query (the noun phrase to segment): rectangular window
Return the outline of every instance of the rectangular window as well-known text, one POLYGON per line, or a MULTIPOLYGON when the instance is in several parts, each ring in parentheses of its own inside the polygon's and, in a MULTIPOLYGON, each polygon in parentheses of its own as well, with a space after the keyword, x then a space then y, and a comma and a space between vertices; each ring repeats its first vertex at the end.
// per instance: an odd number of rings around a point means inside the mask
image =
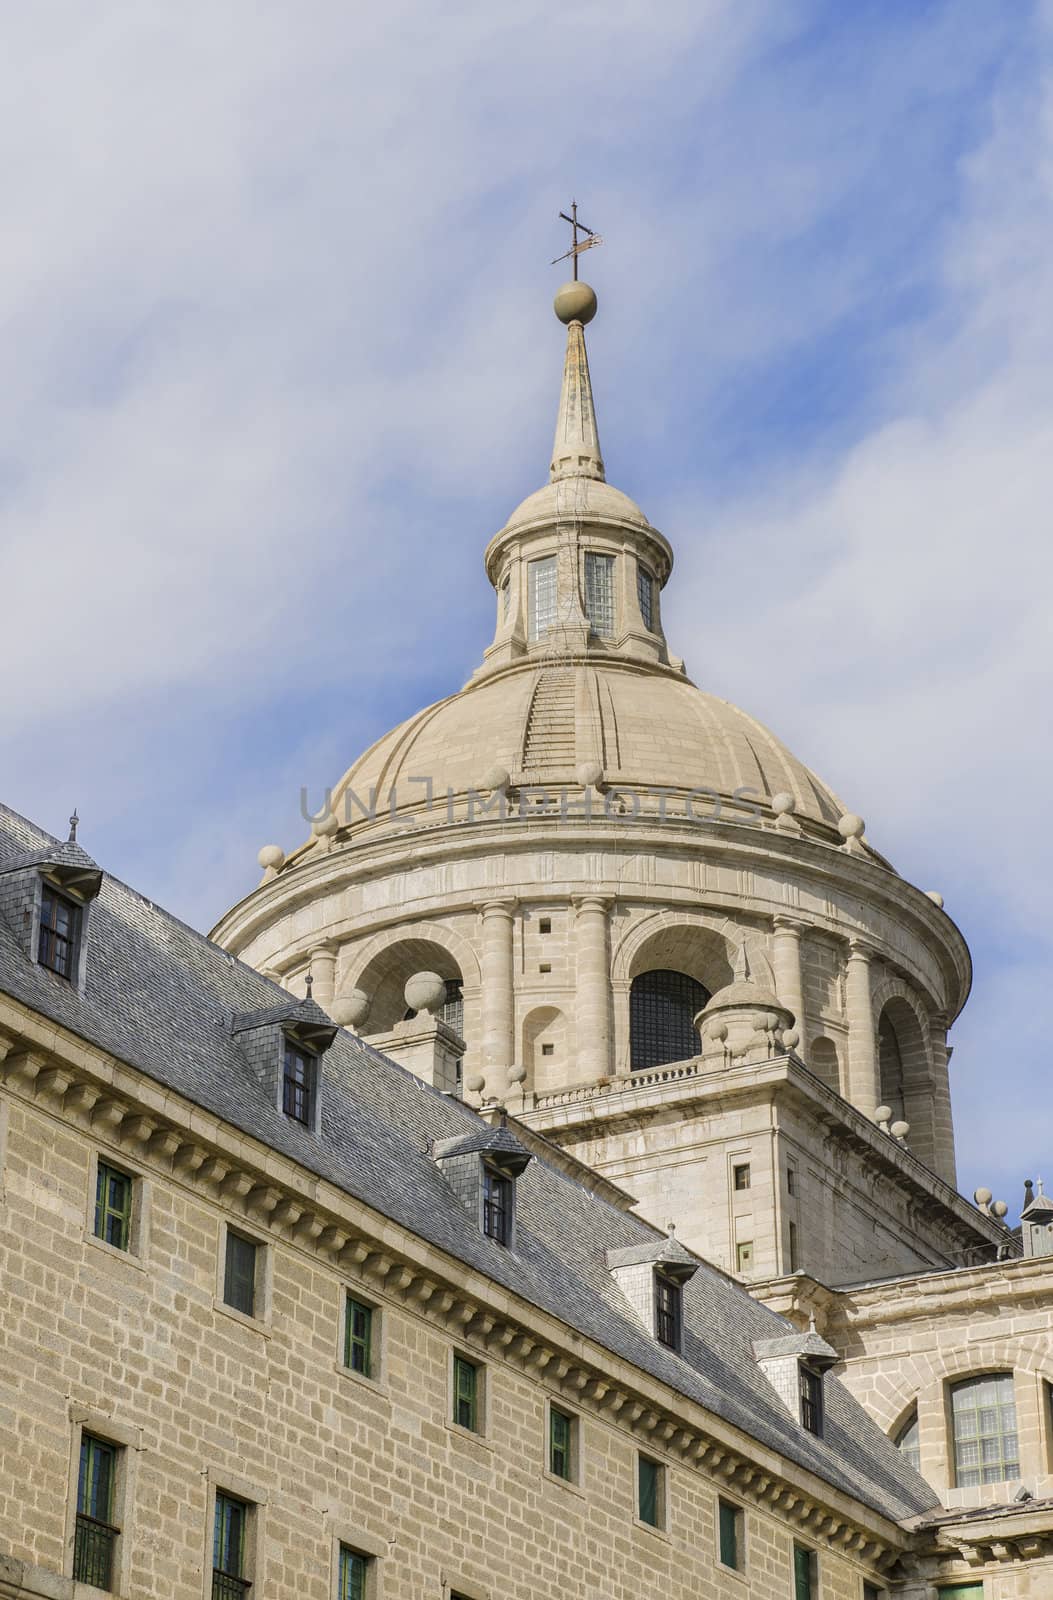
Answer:
POLYGON ((792 1166, 788 1166, 786 1172, 787 1193, 793 1196, 796 1192, 796 1169, 792 1166))
POLYGON ((38 963, 71 982, 75 971, 77 947, 81 924, 82 908, 46 883, 42 886, 38 952, 38 963))
POLYGON ((84 1431, 81 1438, 75 1530, 73 1579, 108 1591, 112 1588, 115 1545, 119 1532, 113 1521, 117 1454, 116 1447, 84 1431))
POLYGON ((733 1166, 733 1186, 735 1191, 745 1191, 751 1188, 751 1169, 749 1163, 744 1163, 733 1166))
POLYGON ((752 1272, 753 1260, 753 1241, 746 1241, 737 1243, 736 1250, 736 1262, 737 1272, 742 1276, 748 1276, 752 1272))
POLYGON ((226 1304, 250 1317, 255 1315, 258 1245, 227 1228, 223 1300, 226 1304))
POLYGON ((454 1420, 458 1426, 473 1432, 479 1432, 479 1368, 463 1356, 455 1355, 453 1366, 454 1408, 454 1420))
POLYGON ((789 1240, 789 1271, 796 1272, 799 1268, 798 1230, 796 1222, 791 1219, 788 1224, 789 1240))
POLYGON ((543 935, 551 933, 552 929, 551 917, 543 917, 539 919, 539 933, 543 935))
POLYGON ((556 557, 552 556, 530 562, 528 568, 528 589, 529 635, 531 640, 541 639, 555 624, 557 612, 557 586, 556 557))
POLYGON ((663 1512, 663 1469, 660 1464, 641 1454, 638 1458, 638 1516, 640 1521, 657 1529, 662 1526, 663 1512))
POLYGON ((823 1382, 821 1374, 807 1366, 804 1362, 799 1362, 799 1389, 801 1422, 805 1429, 817 1436, 821 1436, 823 1420, 823 1382))
POLYGON ((1013 1377, 1011 1373, 994 1373, 963 1381, 952 1386, 951 1397, 956 1486, 970 1486, 1008 1481, 1020 1476, 1020 1459, 1013 1377))
POLYGON ((284 1049, 283 1110, 285 1115, 309 1127, 312 1125, 317 1067, 317 1059, 312 1053, 306 1052, 287 1042, 284 1049))
POLYGON ((550 1057, 554 1056, 554 1043, 548 1042, 550 1043, 543 1043, 541 1047, 541 1053, 543 1057, 550 1057))
POLYGON ((489 1237, 506 1246, 510 1243, 512 1215, 513 1193, 512 1181, 484 1163, 483 1174, 483 1232, 489 1237))
POLYGON ((795 1543, 793 1550, 794 1580, 794 1600, 817 1600, 816 1587, 816 1557, 814 1551, 795 1543))
POLYGON ((883 1600, 884 1592, 876 1585, 870 1582, 864 1581, 863 1588, 863 1600, 883 1600))
POLYGON ((571 1481, 573 1474, 572 1448, 574 1427, 574 1419, 551 1405, 549 1415, 549 1469, 552 1474, 566 1481, 571 1481))
POLYGON ((339 1552, 339 1573, 338 1600, 365 1600, 366 1592, 366 1580, 369 1563, 369 1558, 341 1544, 339 1552))
POLYGON ((510 613, 511 601, 511 589, 510 576, 506 575, 501 584, 502 610, 502 614, 503 620, 507 621, 510 613))
POLYGON ((126 1174, 100 1161, 98 1161, 93 1235, 120 1250, 127 1251, 130 1247, 133 1188, 133 1180, 126 1174))
POLYGON ((249 1506, 244 1502, 222 1492, 217 1492, 215 1500, 212 1600, 242 1600, 252 1585, 246 1576, 246 1537, 249 1506))
POLYGON ((649 571, 638 562, 637 569, 637 590, 639 607, 644 626, 650 631, 654 631, 654 592, 653 585, 654 581, 649 571))
POLYGON ((737 1505, 722 1499, 718 1501, 719 1539, 719 1559, 724 1566, 740 1572, 743 1568, 743 1529, 744 1517, 742 1509, 737 1505))
POLYGON ((681 1294, 680 1287, 662 1274, 655 1272, 656 1337, 660 1343, 677 1352, 680 1347, 681 1317, 681 1294))
POLYGON ((937 1587, 937 1600, 984 1600, 984 1586, 982 1582, 977 1583, 972 1582, 963 1585, 959 1584, 937 1587))
POLYGON ((345 1343, 344 1363, 347 1368, 366 1377, 373 1376, 373 1327, 374 1313, 373 1308, 355 1299, 352 1295, 348 1294, 346 1302, 345 1343))
POLYGON ((592 631, 600 637, 610 637, 614 631, 615 612, 614 595, 614 557, 609 555, 586 552, 584 564, 585 586, 585 612, 592 631))

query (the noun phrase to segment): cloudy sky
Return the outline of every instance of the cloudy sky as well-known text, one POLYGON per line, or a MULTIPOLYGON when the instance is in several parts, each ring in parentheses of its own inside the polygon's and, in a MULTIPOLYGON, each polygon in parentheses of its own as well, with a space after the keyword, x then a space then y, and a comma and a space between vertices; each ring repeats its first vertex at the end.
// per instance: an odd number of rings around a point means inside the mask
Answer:
POLYGON ((479 556, 513 505, 545 478, 561 352, 549 260, 566 246, 555 216, 573 195, 608 244, 587 260, 603 306, 589 342, 608 472, 673 539, 679 561, 663 607, 668 633, 696 681, 759 714, 867 820, 871 841, 924 888, 939 888, 975 952, 974 996, 953 1034, 962 1187, 984 1183, 1015 1204, 1023 1177, 1053 1169, 1049 1049, 1050 531, 1053 473, 1053 7, 972 0, 544 0, 352 6, 346 0, 120 3, 37 0, 4 18, 1 309, 6 377, 0 396, 0 585, 7 687, 0 710, 0 795, 56 832, 77 804, 85 843, 108 868, 204 929, 255 881, 258 845, 301 839, 300 785, 321 791, 379 732, 464 681, 489 639, 492 607, 479 556))

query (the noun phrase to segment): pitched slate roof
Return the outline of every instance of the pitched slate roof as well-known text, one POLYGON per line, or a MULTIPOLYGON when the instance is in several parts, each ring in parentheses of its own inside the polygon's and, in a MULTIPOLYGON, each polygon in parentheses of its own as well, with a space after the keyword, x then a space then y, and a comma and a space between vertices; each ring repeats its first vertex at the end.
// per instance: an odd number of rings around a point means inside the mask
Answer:
MULTIPOLYGON (((252 1073, 230 1030, 234 1016, 288 1007, 288 994, 108 874, 91 911, 84 994, 26 958, 8 925, 0 917, 0 990, 274 1148, 639 1368, 841 1490, 895 1520, 933 1509, 937 1497, 838 1382, 828 1377, 824 1437, 819 1439, 799 1427, 758 1372, 751 1341, 788 1336, 790 1326, 705 1262, 683 1289, 685 1331, 681 1355, 662 1347, 636 1322, 606 1264, 607 1251, 651 1250, 663 1236, 640 1219, 613 1207, 541 1159, 532 1160, 517 1184, 517 1226, 514 1252, 485 1237, 450 1190, 428 1149, 439 1142, 493 1132, 469 1107, 434 1090, 344 1030, 323 1059, 320 1136, 281 1114, 252 1073)), ((31 851, 50 849, 57 841, 0 805, 0 864, 31 851)))

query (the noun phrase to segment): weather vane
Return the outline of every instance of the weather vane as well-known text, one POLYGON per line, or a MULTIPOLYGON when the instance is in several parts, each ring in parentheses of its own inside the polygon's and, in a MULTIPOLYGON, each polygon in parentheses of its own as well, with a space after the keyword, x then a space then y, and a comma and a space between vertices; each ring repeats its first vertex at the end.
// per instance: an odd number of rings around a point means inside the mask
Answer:
POLYGON ((578 256, 585 250, 603 244, 603 239, 578 220, 576 200, 571 205, 571 214, 560 211, 560 218, 570 224, 572 231, 572 248, 556 259, 551 264, 570 258, 573 262, 573 280, 578 281, 578 256), (586 236, 579 241, 579 232, 586 236))

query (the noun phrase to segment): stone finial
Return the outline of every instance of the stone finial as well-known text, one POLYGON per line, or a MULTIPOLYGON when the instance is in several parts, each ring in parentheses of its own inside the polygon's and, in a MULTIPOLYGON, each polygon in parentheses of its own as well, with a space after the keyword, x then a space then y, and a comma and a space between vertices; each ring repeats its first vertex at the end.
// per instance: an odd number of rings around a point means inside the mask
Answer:
POLYGON ((313 996, 312 992, 313 990, 314 978, 312 970, 309 968, 306 974, 305 979, 306 998, 310 1000, 313 996))
POLYGON ((423 971, 415 974, 408 979, 404 987, 404 996, 407 1007, 411 1010, 417 1012, 425 1011, 435 1013, 442 1009, 446 999, 446 984, 443 978, 431 971, 423 971))
POLYGON ((890 1135, 899 1142, 905 1142, 910 1132, 910 1124, 904 1120, 898 1120, 891 1123, 889 1130, 890 1135))
POLYGON ((77 830, 79 822, 79 818, 76 806, 73 812, 69 819, 69 833, 67 842, 72 843, 77 843, 77 830))
POLYGON ((362 989, 352 988, 333 999, 328 1008, 330 1017, 342 1027, 360 1027, 365 1021, 371 1005, 370 998, 362 989))
POLYGON ((265 871, 272 875, 277 873, 283 865, 285 860, 285 854, 281 847, 275 844, 265 844, 258 852, 257 859, 259 866, 265 871))
POLYGON ((926 896, 938 909, 944 909, 944 897, 940 892, 933 890, 925 891, 926 896))
POLYGON ((328 811, 319 820, 313 823, 312 831, 317 838, 332 840, 340 829, 340 820, 332 811, 328 811))
POLYGON ((566 352, 550 474, 551 481, 572 477, 581 477, 605 480, 605 470, 599 443, 591 381, 584 335, 584 325, 596 311, 595 293, 582 282, 564 285, 556 297, 557 314, 568 326, 566 352))
POLYGON ((989 1207, 993 1197, 991 1191, 985 1187, 978 1187, 974 1192, 974 1202, 983 1215, 989 1214, 989 1207))
POLYGON ((487 771, 482 781, 482 788, 491 793, 507 794, 511 783, 511 778, 507 769, 500 765, 494 765, 487 771))

